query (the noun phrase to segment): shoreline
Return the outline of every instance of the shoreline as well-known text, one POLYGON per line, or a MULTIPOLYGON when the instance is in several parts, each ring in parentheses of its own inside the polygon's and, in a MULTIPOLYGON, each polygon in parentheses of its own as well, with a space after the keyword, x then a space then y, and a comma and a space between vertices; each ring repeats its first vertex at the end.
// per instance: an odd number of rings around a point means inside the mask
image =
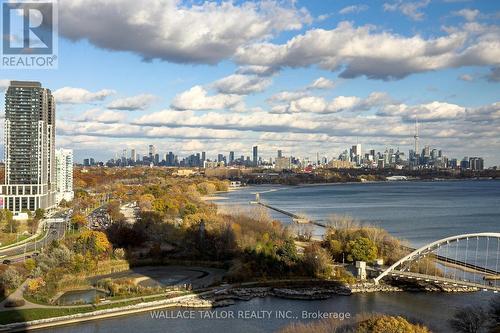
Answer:
MULTIPOLYGON (((423 292, 462 293, 479 291, 475 288, 457 288, 448 290, 437 288, 404 288, 387 284, 375 285, 369 282, 359 283, 348 285, 333 281, 321 281, 327 284, 323 286, 292 287, 254 286, 250 286, 263 283, 244 283, 238 286, 218 290, 217 288, 197 294, 185 295, 169 299, 146 302, 119 307, 46 318, 23 322, 18 322, 0 325, 0 332, 21 332, 63 326, 70 326, 80 323, 106 319, 172 308, 179 308, 207 310, 234 305, 238 301, 249 301, 255 298, 273 297, 286 299, 291 301, 298 300, 325 300, 335 296, 348 296, 361 293, 393 293, 418 291, 423 292)), ((301 280, 289 280, 297 282, 301 280)), ((271 280, 266 284, 272 284, 271 280)))

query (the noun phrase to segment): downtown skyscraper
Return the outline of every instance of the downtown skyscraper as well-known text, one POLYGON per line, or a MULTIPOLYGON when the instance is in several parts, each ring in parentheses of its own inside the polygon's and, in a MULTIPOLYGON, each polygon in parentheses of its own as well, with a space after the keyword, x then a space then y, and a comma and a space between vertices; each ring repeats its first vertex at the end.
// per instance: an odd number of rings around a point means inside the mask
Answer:
POLYGON ((5 144, 4 148, 5 172, 5 185, 2 185, 0 195, 0 208, 5 208, 16 213, 26 209, 32 211, 41 208, 46 209, 52 207, 56 204, 55 129, 55 101, 50 90, 42 87, 39 82, 19 81, 11 81, 5 96, 5 144))

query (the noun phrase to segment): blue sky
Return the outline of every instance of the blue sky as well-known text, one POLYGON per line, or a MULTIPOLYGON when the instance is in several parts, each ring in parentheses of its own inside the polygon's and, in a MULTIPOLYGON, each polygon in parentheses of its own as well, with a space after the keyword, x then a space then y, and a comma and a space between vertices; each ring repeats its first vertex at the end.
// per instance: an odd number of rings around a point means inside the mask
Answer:
POLYGON ((411 1, 315 1, 215 2, 152 0, 138 2, 130 0, 105 0, 69 1, 61 0, 59 7, 59 67, 54 70, 0 70, 1 88, 5 89, 9 80, 37 80, 54 92, 58 103, 58 145, 74 149, 77 161, 89 156, 106 159, 133 147, 145 155, 148 144, 154 143, 162 153, 173 151, 181 156, 205 150, 210 156, 235 150, 236 155, 250 155, 252 145, 258 144, 264 157, 274 156, 277 149, 301 157, 320 155, 334 157, 359 140, 365 151, 371 148, 399 147, 406 152, 411 148, 414 117, 421 120, 421 142, 443 150, 450 157, 482 155, 489 166, 500 164, 500 84, 500 1, 419 0, 411 1))

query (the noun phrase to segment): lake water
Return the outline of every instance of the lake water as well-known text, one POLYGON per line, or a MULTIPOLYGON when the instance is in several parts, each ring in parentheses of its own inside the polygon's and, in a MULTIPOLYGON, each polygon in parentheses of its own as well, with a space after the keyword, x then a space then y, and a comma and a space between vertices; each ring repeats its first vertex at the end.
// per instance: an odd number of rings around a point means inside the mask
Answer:
MULTIPOLYGON (((412 246, 418 246, 448 236, 474 232, 500 232, 500 181, 445 181, 440 182, 410 182, 347 184, 290 187, 282 186, 259 186, 246 188, 220 195, 228 199, 217 201, 222 205, 233 209, 237 206, 248 207, 250 201, 255 199, 255 192, 262 192, 261 199, 272 205, 288 211, 305 214, 312 219, 325 220, 332 214, 348 214, 365 222, 381 226, 397 237, 407 239, 412 246)), ((348 312, 352 315, 368 312, 399 314, 425 322, 436 332, 452 332, 447 322, 457 307, 468 305, 486 305, 495 294, 488 292, 464 293, 405 293, 358 294, 350 296, 335 296, 327 300, 307 301, 288 300, 270 297, 243 302, 238 302, 234 305, 217 311, 291 311, 298 319, 280 319, 273 317, 269 319, 202 319, 199 315, 192 319, 152 319, 149 313, 92 322, 46 330, 52 332, 166 332, 274 332, 293 321, 301 320, 302 311, 348 312)), ((290 219, 272 211, 272 216, 289 224, 290 219)))
MULTIPOLYGON (((417 247, 447 236, 476 232, 500 232, 500 181, 448 181, 426 182, 389 182, 319 185, 297 186, 261 186, 247 187, 220 196, 228 199, 216 201, 222 206, 247 206, 250 201, 255 199, 255 193, 259 191, 261 200, 275 207, 298 214, 304 214, 314 220, 327 220, 331 214, 350 215, 365 223, 381 226, 397 238, 409 240, 410 245, 417 247)), ((271 210, 271 216, 286 223, 290 223, 290 218, 271 210)))

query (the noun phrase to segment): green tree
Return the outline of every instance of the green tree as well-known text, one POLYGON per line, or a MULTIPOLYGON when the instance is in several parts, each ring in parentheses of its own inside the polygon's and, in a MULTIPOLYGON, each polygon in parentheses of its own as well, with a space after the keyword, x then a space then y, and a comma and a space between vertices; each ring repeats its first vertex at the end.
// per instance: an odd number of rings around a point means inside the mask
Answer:
POLYGON ((7 211, 6 218, 6 224, 4 227, 4 232, 9 233, 15 233, 18 231, 19 227, 19 221, 13 219, 13 214, 9 211, 7 211))
POLYGON ((25 260, 24 265, 24 266, 28 272, 32 272, 35 269, 36 265, 36 261, 34 259, 30 258, 29 258, 25 260))
POLYGON ((43 219, 45 214, 45 210, 43 208, 39 208, 35 210, 34 218, 35 220, 39 220, 43 219))
POLYGON ((332 256, 334 258, 338 261, 342 260, 343 247, 341 242, 337 240, 333 239, 331 239, 326 241, 326 247, 332 256))
POLYGON ((372 261, 377 258, 378 252, 376 245, 369 239, 365 237, 359 237, 354 240, 348 243, 348 260, 353 261, 368 261, 366 262, 372 261))

